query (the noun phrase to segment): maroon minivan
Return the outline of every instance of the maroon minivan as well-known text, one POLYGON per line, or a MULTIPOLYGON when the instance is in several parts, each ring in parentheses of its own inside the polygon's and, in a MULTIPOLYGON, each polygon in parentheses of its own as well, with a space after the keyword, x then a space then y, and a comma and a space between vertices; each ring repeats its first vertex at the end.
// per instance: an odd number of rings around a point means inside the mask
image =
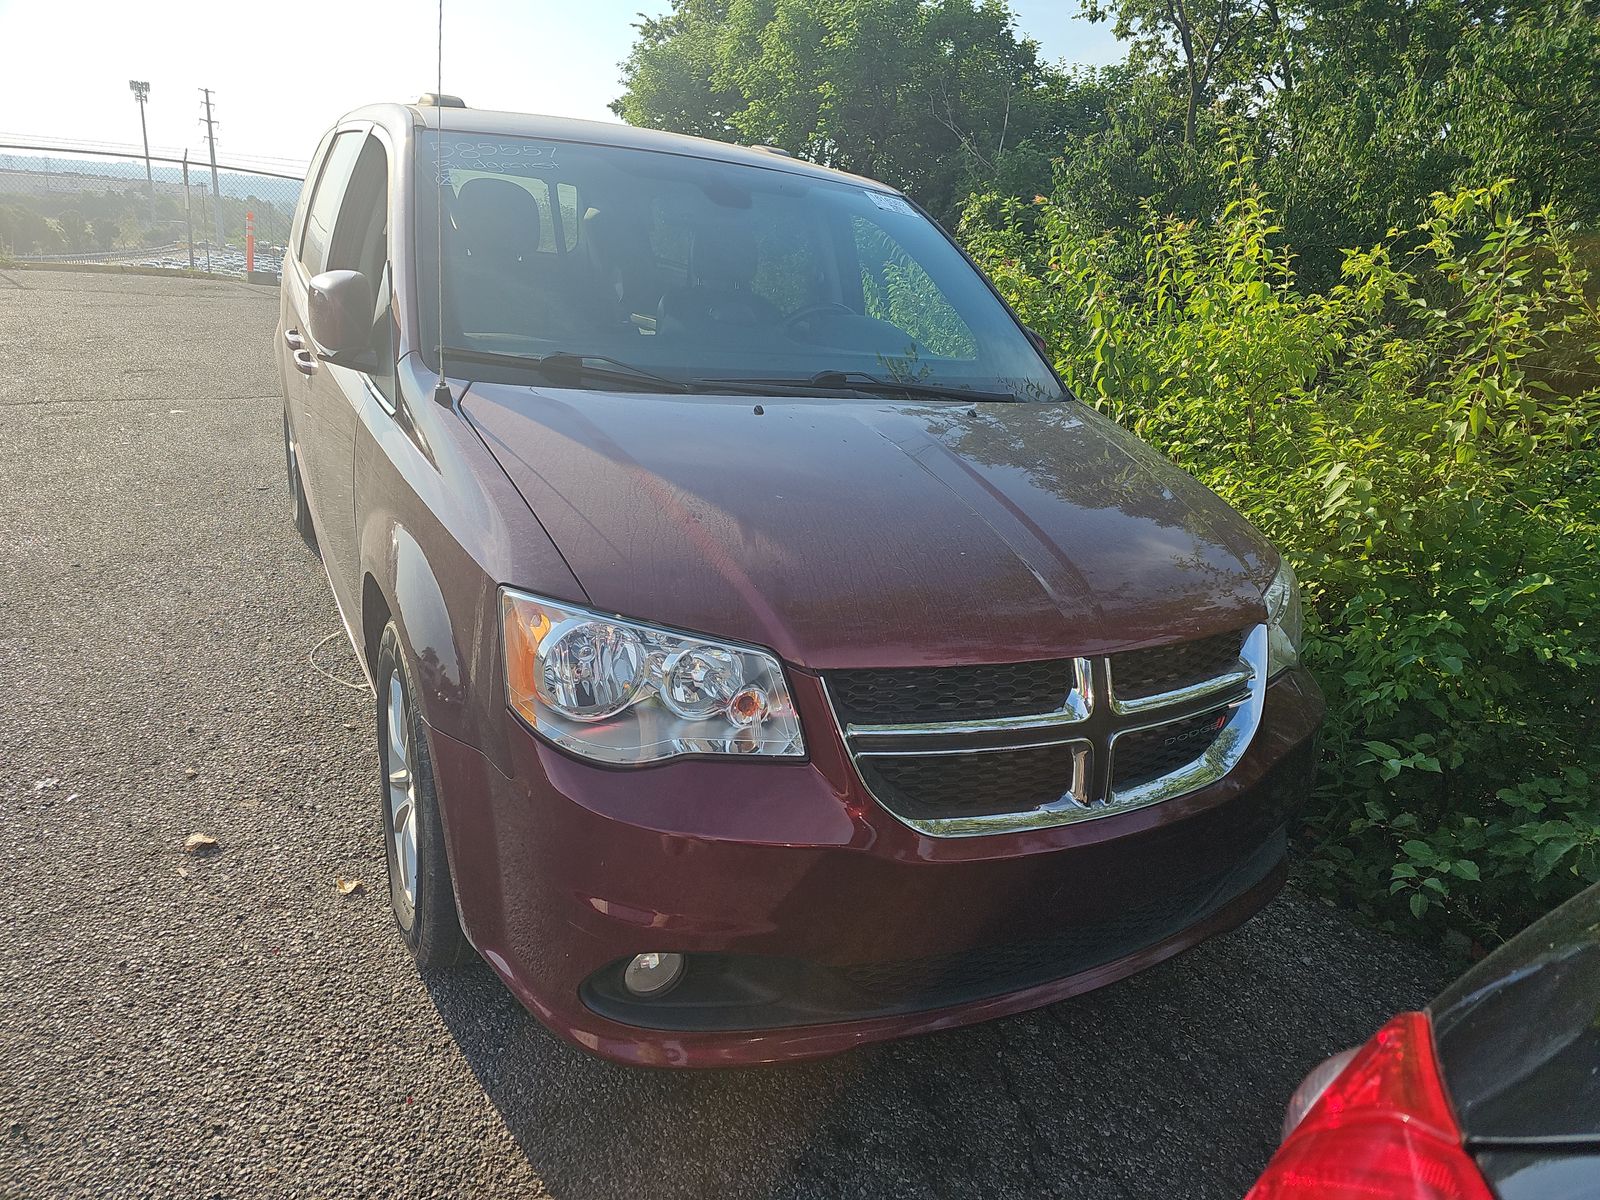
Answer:
POLYGON ((1067 393, 1036 341, 947 235, 896 190, 780 154, 615 125, 471 110, 444 96, 374 107, 342 119, 317 150, 284 267, 277 352, 286 394, 284 436, 295 522, 318 554, 374 692, 391 899, 401 932, 424 969, 457 963, 469 943, 541 1021, 582 1048, 625 1063, 692 1067, 794 1060, 1034 1008, 1123 977, 1239 923, 1269 899, 1284 878, 1285 825, 1309 784, 1323 701, 1298 660, 1300 607, 1293 575, 1274 549, 1217 497, 1067 393))

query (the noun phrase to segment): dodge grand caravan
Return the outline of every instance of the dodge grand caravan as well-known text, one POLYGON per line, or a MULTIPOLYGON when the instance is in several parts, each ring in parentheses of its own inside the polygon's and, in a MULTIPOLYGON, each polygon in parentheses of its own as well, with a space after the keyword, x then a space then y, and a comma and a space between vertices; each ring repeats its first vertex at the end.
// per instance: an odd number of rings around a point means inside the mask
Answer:
POLYGON ((1245 920, 1283 881, 1286 823, 1308 784, 1323 701, 1298 661, 1300 602, 1288 564, 1222 501, 1066 392, 1035 339, 945 233, 895 189, 773 153, 614 125, 470 110, 448 97, 352 112, 317 149, 284 266, 276 350, 285 391, 284 438, 294 520, 320 560, 373 691, 390 898, 401 933, 424 969, 453 965, 471 946, 543 1023, 580 1047, 620 1062, 691 1067, 797 1060, 1035 1008, 1126 976, 1245 920))

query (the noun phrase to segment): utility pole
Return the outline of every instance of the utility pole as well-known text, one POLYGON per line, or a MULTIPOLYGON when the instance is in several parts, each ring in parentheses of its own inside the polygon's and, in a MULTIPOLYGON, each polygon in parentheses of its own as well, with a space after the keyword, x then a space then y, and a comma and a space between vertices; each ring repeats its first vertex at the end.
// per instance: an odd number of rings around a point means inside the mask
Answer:
POLYGON ((201 88, 204 98, 205 116, 202 120, 206 127, 212 177, 214 226, 215 238, 219 245, 224 243, 222 214, 220 203, 220 189, 215 146, 214 119, 212 115, 212 107, 211 88, 201 88))
POLYGON ((139 107, 147 181, 147 197, 151 224, 155 223, 155 211, 152 173, 145 113, 145 107, 151 86, 148 81, 129 80, 129 86, 135 97, 139 107))

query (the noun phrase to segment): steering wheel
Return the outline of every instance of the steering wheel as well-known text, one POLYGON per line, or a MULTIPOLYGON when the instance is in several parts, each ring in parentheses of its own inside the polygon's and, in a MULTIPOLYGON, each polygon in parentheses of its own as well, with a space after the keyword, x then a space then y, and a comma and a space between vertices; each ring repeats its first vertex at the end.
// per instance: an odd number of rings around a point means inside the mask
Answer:
POLYGON ((858 315, 849 306, 837 301, 826 301, 806 305, 785 317, 781 323, 786 330, 813 317, 832 314, 858 315))

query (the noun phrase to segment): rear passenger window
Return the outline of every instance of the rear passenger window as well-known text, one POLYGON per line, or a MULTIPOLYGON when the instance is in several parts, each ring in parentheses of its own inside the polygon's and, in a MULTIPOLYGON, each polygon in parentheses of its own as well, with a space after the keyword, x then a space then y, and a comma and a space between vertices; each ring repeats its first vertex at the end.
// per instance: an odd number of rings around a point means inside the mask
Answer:
POLYGON ((969 361, 977 356, 977 345, 971 330, 917 259, 908 254, 898 241, 875 221, 855 215, 852 224, 866 314, 905 330, 936 354, 969 361))
POLYGON ((576 248, 579 233, 578 196, 576 187, 569 183, 560 183, 555 187, 559 214, 562 227, 564 245, 569 251, 576 248))
POLYGON ((554 217, 547 184, 541 180, 518 180, 519 184, 529 191, 533 198, 538 213, 540 228, 539 249, 542 254, 557 254, 557 241, 554 217))
POLYGON ((455 168, 451 173, 451 185, 458 197, 462 188, 474 178, 507 179, 530 194, 538 217, 539 232, 537 252, 543 254, 560 254, 576 249, 579 233, 579 220, 577 190, 571 183, 560 183, 553 188, 548 180, 542 178, 499 175, 492 172, 455 168))
POLYGON ((689 279, 689 226, 683 215, 657 197, 651 204, 651 220, 649 230, 649 244, 654 266, 661 274, 668 286, 687 286, 689 279))
MULTIPOLYGON (((812 223, 797 219, 790 208, 758 198, 747 208, 739 211, 731 225, 746 231, 753 246, 753 273, 747 284, 750 291, 773 305, 780 313, 788 314, 833 297, 831 279, 817 232, 812 223)), ((696 284, 692 247, 696 228, 702 228, 703 216, 692 204, 658 200, 652 206, 649 238, 654 264, 668 288, 685 288, 696 284)))
POLYGON ((762 214, 758 205, 757 238, 757 269, 750 286, 752 291, 770 301, 784 314, 792 313, 824 299, 828 280, 823 261, 823 255, 809 223, 792 221, 787 213, 762 214))
POLYGON ((360 131, 347 131, 337 135, 325 162, 309 206, 298 255, 308 274, 314 276, 325 270, 333 231, 347 184, 358 160, 367 135, 360 131))

